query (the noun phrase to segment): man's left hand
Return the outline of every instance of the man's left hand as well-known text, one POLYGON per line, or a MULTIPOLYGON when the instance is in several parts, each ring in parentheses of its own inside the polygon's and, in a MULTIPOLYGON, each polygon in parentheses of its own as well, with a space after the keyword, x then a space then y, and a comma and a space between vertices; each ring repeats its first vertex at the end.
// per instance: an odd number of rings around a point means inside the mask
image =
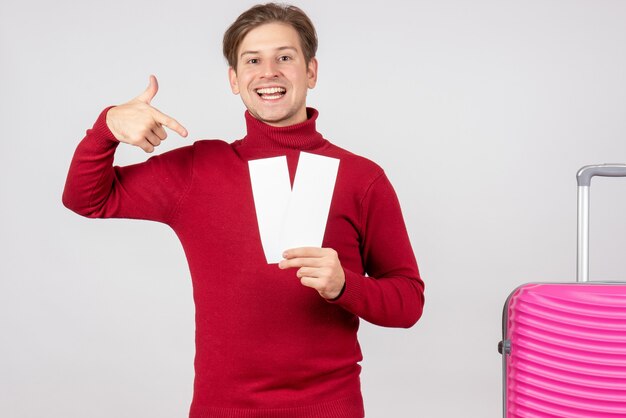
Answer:
POLYGON ((278 265, 280 269, 295 268, 299 268, 296 275, 304 286, 310 287, 318 291, 321 296, 326 299, 333 299, 339 296, 343 288, 345 281, 345 275, 336 251, 331 248, 303 247, 286 250, 283 254, 284 259, 278 265))

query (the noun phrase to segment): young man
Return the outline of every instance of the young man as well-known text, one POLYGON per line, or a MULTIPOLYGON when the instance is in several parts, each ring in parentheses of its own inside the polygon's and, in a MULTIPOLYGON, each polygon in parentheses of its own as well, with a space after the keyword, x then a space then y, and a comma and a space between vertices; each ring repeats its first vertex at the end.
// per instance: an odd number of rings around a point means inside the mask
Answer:
POLYGON ((359 377, 362 356, 356 336, 360 318, 381 326, 411 327, 422 314, 423 287, 395 193, 380 166, 333 145, 316 131, 317 110, 306 107, 307 90, 315 86, 317 77, 316 33, 308 17, 298 7, 270 4, 256 6, 242 14, 224 34, 224 48, 232 91, 240 95, 245 105, 246 137, 231 143, 207 139, 148 159, 145 163, 122 167, 113 166, 114 152, 120 141, 151 151, 167 136, 164 126, 185 137, 188 133, 180 123, 149 105, 158 88, 153 75, 145 92, 125 104, 105 108, 75 151, 63 196, 64 205, 84 216, 145 219, 162 222, 172 227, 181 241, 190 267, 196 308, 196 346, 194 395, 190 411, 191 418, 362 418, 364 414, 359 377), (320 243, 310 238, 321 218, 320 243), (280 247, 295 242, 303 245, 280 247))

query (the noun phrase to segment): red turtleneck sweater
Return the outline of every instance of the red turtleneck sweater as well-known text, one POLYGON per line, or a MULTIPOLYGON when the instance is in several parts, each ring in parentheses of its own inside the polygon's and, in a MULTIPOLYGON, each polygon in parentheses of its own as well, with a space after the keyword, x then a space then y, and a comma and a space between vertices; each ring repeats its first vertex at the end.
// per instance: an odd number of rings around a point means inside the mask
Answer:
POLYGON ((220 140, 205 140, 149 158, 146 162, 124 167, 112 166, 118 142, 106 125, 106 107, 78 146, 71 164, 63 196, 64 205, 86 217, 146 219, 165 223, 173 229, 181 241, 190 267, 196 311, 196 345, 194 394, 190 412, 190 418, 358 418, 364 417, 359 378, 362 355, 357 339, 359 318, 387 327, 411 327, 421 315, 423 303, 423 286, 395 193, 382 169, 372 162, 331 144, 316 131, 317 110, 308 108, 308 121, 293 126, 277 128, 262 123, 246 112, 247 136, 230 144, 220 140), (331 301, 325 300, 313 289, 301 285, 294 269, 282 270, 266 261, 259 233, 248 167, 248 160, 286 155, 292 182, 300 151, 338 158, 340 162, 322 246, 336 249, 345 272, 346 286, 340 297, 331 301))

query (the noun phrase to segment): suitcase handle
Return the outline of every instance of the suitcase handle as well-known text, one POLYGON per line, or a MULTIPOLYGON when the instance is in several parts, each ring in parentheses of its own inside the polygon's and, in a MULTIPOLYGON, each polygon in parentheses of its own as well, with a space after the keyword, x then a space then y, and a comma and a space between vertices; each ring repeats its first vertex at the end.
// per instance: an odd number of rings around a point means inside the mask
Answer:
POLYGON ((577 282, 587 282, 589 279, 589 192, 591 180, 594 176, 613 177, 626 177, 626 164, 603 164, 601 165, 591 165, 582 167, 577 173, 578 193, 577 191, 578 211, 577 256, 577 282))
POLYGON ((626 177, 626 164, 604 164, 600 165, 591 165, 582 167, 578 172, 577 175, 578 186, 590 186, 591 179, 595 176, 612 177, 626 177))

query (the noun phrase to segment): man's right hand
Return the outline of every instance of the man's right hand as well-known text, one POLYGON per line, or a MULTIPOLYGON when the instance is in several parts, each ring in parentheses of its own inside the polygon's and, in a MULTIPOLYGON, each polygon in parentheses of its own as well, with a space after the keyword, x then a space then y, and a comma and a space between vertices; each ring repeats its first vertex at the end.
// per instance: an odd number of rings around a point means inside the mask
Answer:
POLYGON ((167 136, 165 126, 184 137, 188 135, 188 131, 173 118, 152 107, 150 103, 158 91, 158 84, 155 75, 150 75, 149 85, 143 93, 128 102, 109 109, 106 116, 106 122, 109 129, 119 141, 140 147, 146 152, 151 153, 167 136))

